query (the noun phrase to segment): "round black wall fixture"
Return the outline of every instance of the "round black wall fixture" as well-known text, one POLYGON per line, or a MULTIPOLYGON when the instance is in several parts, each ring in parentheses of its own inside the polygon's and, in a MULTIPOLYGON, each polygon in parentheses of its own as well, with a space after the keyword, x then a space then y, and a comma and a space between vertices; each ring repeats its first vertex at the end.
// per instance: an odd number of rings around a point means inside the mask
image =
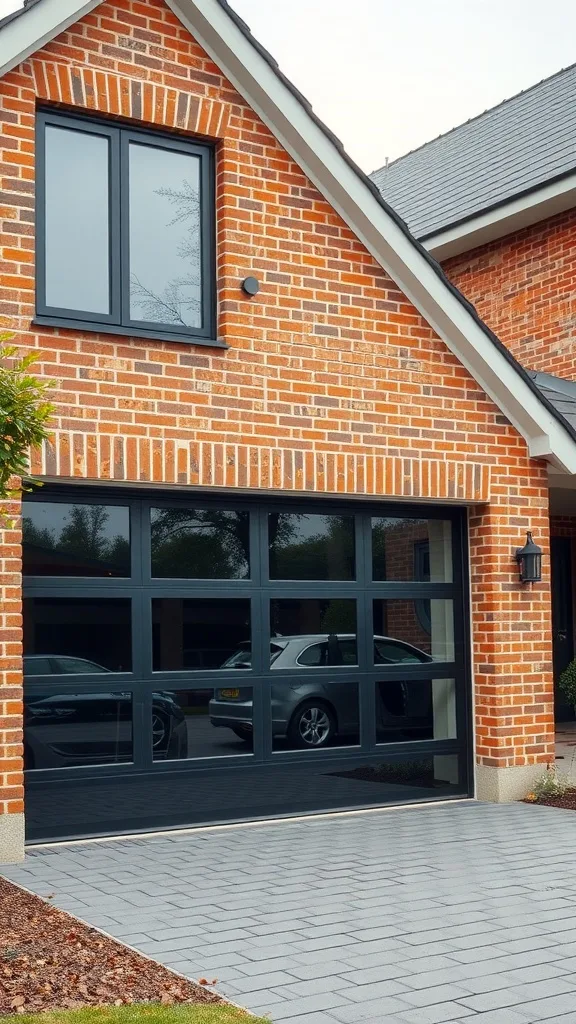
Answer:
POLYGON ((249 276, 242 281, 241 287, 245 294, 252 297, 256 295, 259 291, 260 287, 259 281, 253 276, 249 276))

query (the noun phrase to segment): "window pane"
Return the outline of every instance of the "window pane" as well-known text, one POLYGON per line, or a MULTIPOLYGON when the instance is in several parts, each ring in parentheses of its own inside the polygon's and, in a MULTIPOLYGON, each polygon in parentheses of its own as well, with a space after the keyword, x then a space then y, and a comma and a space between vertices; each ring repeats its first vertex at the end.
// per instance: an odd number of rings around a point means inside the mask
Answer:
POLYGON ((374 601, 374 650, 375 664, 422 663, 433 661, 454 661, 453 601, 440 599, 381 599, 374 601))
POLYGON ((306 514, 272 513, 269 518, 270 578, 292 580, 350 580, 355 578, 355 558, 354 517, 348 516, 306 514))
POLYGON ((201 290, 201 226, 200 159, 195 156, 150 145, 131 143, 129 148, 130 272, 130 319, 168 325, 179 328, 189 326, 199 329, 202 325, 201 290))
POLYGON ((130 548, 129 509, 124 507, 84 504, 70 504, 55 502, 25 502, 23 506, 23 575, 42 576, 108 577, 130 577, 130 548))
POLYGON ((109 139, 100 135, 51 126, 45 128, 45 220, 46 304, 53 307, 108 315, 110 311, 109 227, 109 139))
POLYGON ((25 697, 25 768, 30 769, 59 768, 94 764, 111 764, 132 761, 132 698, 130 693, 62 694, 45 694, 25 697))
POLYGON ((399 581, 452 582, 452 572, 451 521, 379 517, 372 519, 373 579, 377 581, 399 581))
POLYGON ((198 510, 187 508, 159 508, 151 510, 152 577, 159 578, 218 579, 246 579, 250 576, 249 555, 249 513, 220 510, 198 510))
POLYGON ((433 739, 456 739, 456 712, 455 679, 429 679, 427 680, 403 680, 383 681, 375 683, 376 693, 376 722, 377 742, 381 743, 433 739))
POLYGON ((357 682, 327 683, 316 682, 296 683, 272 683, 271 691, 272 745, 274 751, 293 750, 324 749, 359 744, 359 691, 357 682))
POLYGON ((153 756, 155 760, 202 758, 245 755, 253 753, 253 692, 251 687, 242 686, 172 691, 154 695, 152 731, 153 741, 153 756))
POLYGON ((34 666, 39 656, 43 661, 49 656, 51 674, 60 675, 76 672, 86 673, 127 672, 132 668, 131 643, 131 602, 127 599, 90 598, 29 598, 24 601, 24 677, 36 674, 34 666), (71 659, 75 659, 75 665, 71 668, 71 659))
MULTIPOLYGON (((219 669, 250 639, 250 600, 157 598, 152 600, 153 634, 153 671, 173 671, 189 669, 219 669)), ((245 668, 250 666, 241 662, 233 667, 245 668)))
POLYGON ((356 601, 344 599, 273 599, 270 606, 271 626, 271 666, 280 669, 293 669, 331 665, 357 664, 356 641, 356 601))

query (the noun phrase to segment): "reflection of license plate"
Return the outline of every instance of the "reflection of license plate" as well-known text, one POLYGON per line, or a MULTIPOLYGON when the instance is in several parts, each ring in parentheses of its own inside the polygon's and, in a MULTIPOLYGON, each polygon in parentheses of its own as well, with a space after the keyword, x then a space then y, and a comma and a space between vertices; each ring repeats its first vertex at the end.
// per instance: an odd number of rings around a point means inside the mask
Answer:
POLYGON ((222 699, 234 699, 238 698, 240 694, 240 690, 237 688, 229 688, 227 689, 221 689, 220 694, 222 699))

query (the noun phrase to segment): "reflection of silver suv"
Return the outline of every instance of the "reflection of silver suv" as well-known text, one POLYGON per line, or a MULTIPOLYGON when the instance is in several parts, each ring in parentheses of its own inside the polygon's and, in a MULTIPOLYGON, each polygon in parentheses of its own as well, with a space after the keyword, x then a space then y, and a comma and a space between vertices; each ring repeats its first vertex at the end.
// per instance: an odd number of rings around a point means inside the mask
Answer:
MULTIPOLYGON (((273 737, 287 737, 290 745, 300 748, 328 746, 336 736, 358 735, 359 723, 358 683, 314 680, 298 681, 298 676, 292 676, 284 682, 273 683, 271 687, 273 737)), ((270 644, 272 670, 284 669, 303 672, 322 666, 357 666, 357 642, 354 634, 312 634, 306 635, 274 637, 270 644)), ((426 732, 431 724, 431 689, 429 681, 417 681, 407 684, 402 682, 380 683, 377 689, 377 723, 379 730, 409 731, 416 736, 426 732)), ((237 736, 249 740, 252 734, 252 688, 244 686, 217 689, 209 707, 210 719, 213 726, 230 728, 237 736)), ((374 636, 374 665, 427 663, 433 661, 429 655, 408 643, 390 637, 374 636)), ((251 668, 251 644, 245 643, 224 663, 223 668, 251 668)))

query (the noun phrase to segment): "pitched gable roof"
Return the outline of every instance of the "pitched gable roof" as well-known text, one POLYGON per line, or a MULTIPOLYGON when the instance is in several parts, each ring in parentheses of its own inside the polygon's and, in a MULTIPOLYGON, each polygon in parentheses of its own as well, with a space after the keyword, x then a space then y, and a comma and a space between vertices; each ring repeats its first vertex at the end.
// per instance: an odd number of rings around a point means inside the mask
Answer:
MULTIPOLYGON (((271 55, 255 40, 247 26, 225 0, 166 0, 168 6, 241 94, 327 200, 450 349, 523 436, 533 457, 545 458, 566 473, 576 473, 576 429, 566 421, 448 279, 440 267, 410 233, 402 219, 384 201, 377 188, 344 151, 342 144, 315 114, 310 104, 280 70, 271 55)), ((15 18, 10 18, 0 33, 0 74, 4 74, 99 4, 102 0, 35 0, 15 18)))
POLYGON ((571 173, 576 170, 576 63, 462 124, 374 172, 371 176, 387 201, 395 207, 417 237, 423 240, 571 173))

